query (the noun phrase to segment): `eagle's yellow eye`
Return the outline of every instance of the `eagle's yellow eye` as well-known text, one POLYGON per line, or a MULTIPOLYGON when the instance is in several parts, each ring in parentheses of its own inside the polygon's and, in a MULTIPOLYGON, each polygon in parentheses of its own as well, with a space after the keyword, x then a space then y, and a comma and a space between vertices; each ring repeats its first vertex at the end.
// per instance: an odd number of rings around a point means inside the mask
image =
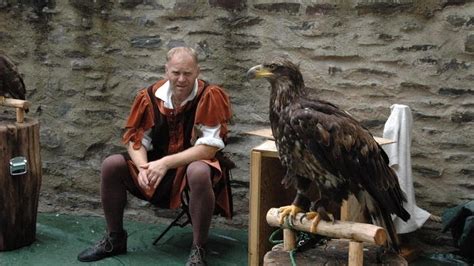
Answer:
POLYGON ((274 70, 278 67, 277 66, 276 64, 270 64, 268 67, 268 69, 273 71, 274 70))

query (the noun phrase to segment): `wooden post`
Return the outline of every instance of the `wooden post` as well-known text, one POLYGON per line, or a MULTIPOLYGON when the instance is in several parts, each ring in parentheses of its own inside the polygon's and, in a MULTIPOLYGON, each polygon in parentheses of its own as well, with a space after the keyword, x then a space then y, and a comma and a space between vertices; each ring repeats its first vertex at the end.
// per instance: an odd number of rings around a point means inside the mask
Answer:
POLYGON ((40 155, 39 124, 37 120, 26 118, 23 123, 17 123, 14 118, 0 116, 0 227, 0 251, 16 249, 30 244, 35 240, 36 230, 36 224, 38 201, 41 183, 41 164, 40 155), (23 174, 18 173, 13 175, 10 172, 10 160, 16 157, 24 157, 27 161, 27 172, 23 174))
POLYGON ((18 123, 23 123, 24 121, 25 114, 25 110, 22 108, 16 108, 16 118, 18 123))
POLYGON ((349 253, 348 266, 362 266, 363 264, 363 256, 364 258, 363 251, 363 243, 356 241, 350 241, 349 244, 349 253))
POLYGON ((283 229, 284 251, 290 251, 296 248, 296 234, 294 230, 290 229, 283 229))

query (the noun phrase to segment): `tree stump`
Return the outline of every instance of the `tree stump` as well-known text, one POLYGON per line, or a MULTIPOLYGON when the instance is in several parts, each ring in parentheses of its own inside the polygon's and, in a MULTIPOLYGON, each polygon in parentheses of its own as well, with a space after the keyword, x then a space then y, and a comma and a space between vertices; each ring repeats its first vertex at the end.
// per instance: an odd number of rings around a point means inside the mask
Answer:
POLYGON ((25 118, 23 123, 19 123, 13 118, 0 114, 0 251, 11 250, 19 248, 28 245, 34 242, 36 233, 36 223, 39 195, 41 183, 41 166, 39 132, 39 122, 35 119, 25 118), (15 175, 11 175, 10 160, 16 157, 25 157, 27 164, 26 173, 14 172, 15 175))
MULTIPOLYGON (((348 265, 349 257, 351 255, 348 251, 349 249, 350 241, 343 239, 332 239, 325 244, 316 246, 305 251, 296 253, 294 257, 297 266, 314 265, 348 265)), ((378 246, 373 244, 364 244, 363 261, 363 265, 408 265, 407 261, 401 256, 394 253, 378 253, 378 246)), ((272 250, 266 253, 263 260, 263 265, 268 266, 292 265, 289 251, 284 251, 284 247, 283 244, 277 244, 272 249, 272 250)))

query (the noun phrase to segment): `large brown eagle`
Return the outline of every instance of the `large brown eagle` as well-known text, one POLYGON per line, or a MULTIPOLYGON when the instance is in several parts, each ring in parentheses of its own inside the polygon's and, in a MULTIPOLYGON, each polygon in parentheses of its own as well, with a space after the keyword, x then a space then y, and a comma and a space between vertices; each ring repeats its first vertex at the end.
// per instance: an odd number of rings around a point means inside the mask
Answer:
POLYGON ((286 169, 286 174, 282 182, 286 186, 294 185, 298 192, 291 206, 281 207, 280 224, 285 217, 294 218, 298 212, 319 211, 306 214, 311 218, 315 217, 313 221, 314 229, 320 219, 330 220, 326 212, 330 203, 340 207, 349 194, 353 193, 365 211, 377 225, 384 227, 388 231, 390 248, 399 251, 398 239, 390 216, 394 214, 406 221, 411 215, 402 207, 406 197, 400 188, 396 174, 388 165, 388 157, 367 129, 362 126, 351 116, 331 103, 309 97, 302 75, 297 66, 285 59, 277 58, 273 61, 252 67, 247 73, 248 78, 266 78, 271 84, 270 108, 269 112, 272 131, 282 164, 286 169), (314 181, 321 195, 316 195, 309 189, 314 181))
POLYGON ((17 68, 13 62, 5 55, 0 53, 0 96, 8 96, 12 98, 18 99, 25 100, 26 89, 22 78, 17 68))

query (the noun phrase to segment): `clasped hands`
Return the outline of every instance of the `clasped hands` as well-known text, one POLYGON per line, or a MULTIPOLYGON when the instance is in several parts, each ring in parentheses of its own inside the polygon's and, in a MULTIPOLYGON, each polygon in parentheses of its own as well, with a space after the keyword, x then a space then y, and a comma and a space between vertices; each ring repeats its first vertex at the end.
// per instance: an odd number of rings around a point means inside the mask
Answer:
POLYGON ((141 188, 147 190, 152 188, 155 189, 159 184, 162 180, 168 170, 168 168, 164 161, 160 159, 161 160, 152 161, 138 166, 139 173, 138 176, 138 182, 141 188))

